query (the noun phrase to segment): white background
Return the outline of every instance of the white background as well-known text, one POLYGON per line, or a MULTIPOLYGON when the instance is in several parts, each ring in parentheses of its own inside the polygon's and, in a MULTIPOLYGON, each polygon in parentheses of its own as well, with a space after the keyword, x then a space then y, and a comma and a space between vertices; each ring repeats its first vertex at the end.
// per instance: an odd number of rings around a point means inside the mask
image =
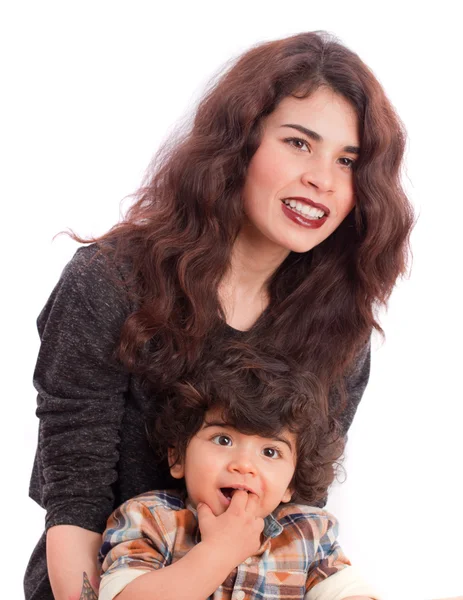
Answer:
POLYGON ((462 595, 462 416, 462 234, 463 207, 462 96, 456 83, 461 76, 461 32, 453 3, 285 1, 207 2, 158 4, 153 2, 10 2, 1 13, 1 168, 2 382, 3 419, 2 424, 2 579, 10 584, 9 599, 22 598, 22 572, 43 526, 43 512, 26 496, 36 441, 35 393, 31 381, 38 345, 35 320, 76 245, 63 235, 52 242, 53 235, 69 227, 82 235, 101 234, 118 219, 121 199, 136 190, 149 160, 172 126, 189 111, 208 79, 227 61, 255 43, 306 30, 324 29, 334 33, 373 68, 409 131, 405 185, 420 216, 413 237, 414 264, 410 279, 399 284, 382 322, 387 336, 385 344, 375 343, 370 383, 351 431, 346 460, 347 481, 332 491, 329 507, 341 521, 341 541, 352 560, 383 593, 386 600, 422 600, 462 595))

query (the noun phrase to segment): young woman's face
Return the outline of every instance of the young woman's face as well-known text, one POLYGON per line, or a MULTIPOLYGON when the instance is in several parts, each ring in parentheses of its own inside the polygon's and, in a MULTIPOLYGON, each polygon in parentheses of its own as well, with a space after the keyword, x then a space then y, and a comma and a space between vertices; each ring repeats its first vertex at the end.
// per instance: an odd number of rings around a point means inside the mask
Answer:
POLYGON ((326 87, 322 87, 306 98, 286 97, 264 121, 261 143, 250 163, 243 192, 246 219, 243 231, 255 237, 262 237, 287 251, 306 252, 325 240, 340 224, 355 205, 352 167, 359 154, 358 121, 353 107, 341 96, 326 87))

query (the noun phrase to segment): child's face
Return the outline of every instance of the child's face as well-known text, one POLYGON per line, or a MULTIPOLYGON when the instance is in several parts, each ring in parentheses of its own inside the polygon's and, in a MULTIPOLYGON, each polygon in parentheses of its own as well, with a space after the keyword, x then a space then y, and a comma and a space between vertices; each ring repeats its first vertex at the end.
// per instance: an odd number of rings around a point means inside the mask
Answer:
POLYGON ((205 502, 216 516, 225 512, 235 489, 244 489, 257 496, 259 509, 256 516, 266 517, 282 502, 289 502, 291 498, 290 484, 296 467, 296 436, 290 432, 285 430, 275 438, 267 438, 242 433, 224 423, 217 411, 207 411, 202 427, 191 440, 187 448, 184 461, 171 468, 172 475, 176 478, 185 478, 188 495, 195 506, 200 502, 205 502))

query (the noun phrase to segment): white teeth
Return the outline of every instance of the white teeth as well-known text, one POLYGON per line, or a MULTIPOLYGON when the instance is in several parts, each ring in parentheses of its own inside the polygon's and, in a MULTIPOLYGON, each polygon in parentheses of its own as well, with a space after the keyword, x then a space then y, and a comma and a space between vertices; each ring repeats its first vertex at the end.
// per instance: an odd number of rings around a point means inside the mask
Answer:
POLYGON ((310 206, 306 205, 303 205, 300 210, 304 215, 311 216, 315 216, 311 214, 312 210, 310 206))
POLYGON ((308 210, 308 214, 311 216, 315 217, 319 217, 319 213, 321 212, 323 216, 323 211, 321 211, 318 209, 314 207, 310 207, 309 205, 308 210))
POLYGON ((297 212, 308 218, 317 219, 321 218, 326 215, 323 210, 313 207, 299 201, 292 199, 286 199, 282 201, 288 206, 297 212))

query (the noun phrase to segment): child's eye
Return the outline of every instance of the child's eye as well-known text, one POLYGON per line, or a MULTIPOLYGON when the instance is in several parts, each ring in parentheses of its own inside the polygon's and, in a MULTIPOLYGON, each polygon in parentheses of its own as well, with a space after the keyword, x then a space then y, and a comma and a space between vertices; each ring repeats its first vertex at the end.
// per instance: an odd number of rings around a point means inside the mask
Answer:
POLYGON ((232 445, 232 441, 230 437, 226 435, 222 434, 213 437, 212 440, 215 444, 223 446, 230 446, 232 445))
POLYGON ((292 137, 290 138, 286 138, 285 137, 284 142, 295 148, 304 152, 308 152, 310 149, 307 141, 301 138, 292 137))
POLYGON ((281 453, 279 449, 274 447, 267 447, 263 449, 263 453, 267 458, 271 458, 273 459, 281 457, 281 453))
POLYGON ((353 169, 355 162, 354 160, 347 157, 342 157, 344 158, 340 158, 339 161, 341 164, 341 165, 346 167, 349 169, 353 169))

